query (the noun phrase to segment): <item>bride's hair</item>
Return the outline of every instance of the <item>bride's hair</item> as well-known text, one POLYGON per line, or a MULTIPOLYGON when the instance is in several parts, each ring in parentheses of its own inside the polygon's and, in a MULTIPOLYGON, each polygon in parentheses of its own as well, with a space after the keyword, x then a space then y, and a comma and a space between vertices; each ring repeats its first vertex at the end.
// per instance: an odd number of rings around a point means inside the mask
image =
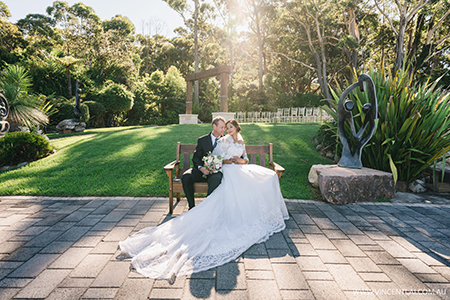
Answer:
POLYGON ((225 125, 227 126, 227 124, 231 123, 236 129, 238 133, 241 131, 241 128, 238 122, 236 121, 238 120, 233 119, 229 119, 226 123, 225 125))

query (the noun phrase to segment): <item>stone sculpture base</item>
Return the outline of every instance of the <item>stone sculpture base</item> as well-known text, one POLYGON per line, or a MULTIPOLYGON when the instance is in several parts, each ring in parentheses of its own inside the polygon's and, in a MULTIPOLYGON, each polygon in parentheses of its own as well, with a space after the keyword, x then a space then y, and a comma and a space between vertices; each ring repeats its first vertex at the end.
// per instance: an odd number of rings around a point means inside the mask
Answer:
POLYGON ((56 127, 56 128, 60 134, 64 134, 78 132, 82 132, 84 131, 86 127, 86 123, 79 121, 76 119, 68 119, 61 121, 56 127))
POLYGON ((345 204, 357 202, 372 201, 378 199, 392 199, 395 195, 395 187, 392 174, 385 172, 364 167, 360 169, 345 168, 337 165, 321 166, 323 165, 315 165, 310 169, 309 179, 313 186, 318 186, 323 197, 327 201, 334 204, 345 204))

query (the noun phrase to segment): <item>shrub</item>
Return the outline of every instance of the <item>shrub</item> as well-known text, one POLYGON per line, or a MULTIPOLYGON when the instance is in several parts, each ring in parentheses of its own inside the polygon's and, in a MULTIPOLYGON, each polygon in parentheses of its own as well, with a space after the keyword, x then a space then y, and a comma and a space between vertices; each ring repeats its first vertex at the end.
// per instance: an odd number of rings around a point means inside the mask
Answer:
MULTIPOLYGON (((375 84, 378 103, 378 113, 377 128, 373 136, 363 150, 361 157, 364 166, 393 173, 394 179, 409 182, 417 178, 433 164, 435 160, 450 150, 450 93, 446 93, 437 88, 438 81, 419 84, 414 84, 411 77, 407 76, 407 70, 401 70, 393 77, 385 76, 383 72, 377 72, 373 69, 369 73, 375 84)), ((362 106, 369 102, 368 95, 355 88, 348 98, 354 100, 356 112, 354 112, 355 130, 359 132, 362 122, 362 106)), ((332 91, 333 100, 330 104, 332 108, 324 107, 337 121, 336 109, 342 90, 332 91)), ((350 127, 346 126, 347 136, 351 136, 350 127)), ((337 133, 337 128, 334 123, 329 126, 337 133)))
POLYGON ((53 149, 49 142, 42 136, 37 134, 26 132, 9 132, 2 138, 0 138, 0 166, 16 165, 20 163, 33 161, 44 157, 50 154, 53 149))
POLYGON ((134 96, 132 92, 128 90, 125 85, 115 83, 110 81, 104 87, 99 93, 98 98, 98 102, 103 104, 107 112, 114 113, 127 111, 131 109, 133 105, 133 98, 134 96))
POLYGON ((97 127, 103 127, 104 125, 104 118, 106 109, 103 104, 100 103, 95 101, 85 101, 84 103, 89 109, 89 113, 90 117, 88 121, 88 126, 97 127))

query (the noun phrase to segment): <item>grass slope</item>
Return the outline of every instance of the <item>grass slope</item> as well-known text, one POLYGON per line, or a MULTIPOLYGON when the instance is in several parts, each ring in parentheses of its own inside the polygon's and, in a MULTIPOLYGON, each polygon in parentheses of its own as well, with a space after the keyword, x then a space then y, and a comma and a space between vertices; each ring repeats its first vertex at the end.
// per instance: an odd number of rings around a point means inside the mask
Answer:
MULTIPOLYGON (((51 141, 57 149, 57 153, 18 169, 0 173, 0 195, 86 196, 168 196, 168 179, 163 169, 164 165, 175 160, 176 142, 195 144, 198 136, 208 133, 211 128, 211 124, 201 124, 197 125, 176 125, 157 127, 134 127, 111 131, 86 131, 87 134, 66 137, 51 141)), ((316 152, 312 140, 318 129, 319 124, 242 124, 242 134, 247 144, 252 145, 266 144, 270 142, 274 143, 274 161, 285 167, 286 171, 280 180, 281 189, 285 198, 310 199, 318 197, 311 188, 307 179, 310 167, 314 164, 331 164, 316 152)))

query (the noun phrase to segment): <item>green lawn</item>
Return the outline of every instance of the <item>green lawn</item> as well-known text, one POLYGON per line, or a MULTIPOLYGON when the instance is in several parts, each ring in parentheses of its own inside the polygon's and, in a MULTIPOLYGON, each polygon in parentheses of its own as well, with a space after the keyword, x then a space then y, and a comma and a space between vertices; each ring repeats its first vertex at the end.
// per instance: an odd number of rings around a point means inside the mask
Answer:
MULTIPOLYGON (((176 142, 195 144, 198 136, 208 133, 211 128, 211 124, 200 124, 198 125, 177 125, 154 127, 126 127, 109 130, 86 130, 85 133, 52 140, 57 152, 49 157, 33 162, 22 168, 0 173, 0 195, 86 196, 168 196, 168 179, 162 167, 175 159, 176 142)), ((282 192, 285 198, 304 199, 317 198, 317 193, 310 186, 307 179, 310 167, 314 164, 330 164, 331 162, 318 154, 312 141, 319 128, 319 124, 242 124, 242 134, 247 144, 252 145, 266 144, 270 142, 274 143, 274 160, 287 170, 280 180, 282 192)))

